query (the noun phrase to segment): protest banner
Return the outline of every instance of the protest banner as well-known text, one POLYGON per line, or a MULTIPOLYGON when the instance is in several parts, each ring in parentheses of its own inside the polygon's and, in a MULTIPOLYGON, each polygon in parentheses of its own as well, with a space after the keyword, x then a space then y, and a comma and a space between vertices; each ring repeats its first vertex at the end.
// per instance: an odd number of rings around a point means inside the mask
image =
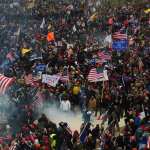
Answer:
POLYGON ((57 87, 56 86, 60 78, 60 76, 56 75, 51 75, 43 74, 42 77, 42 83, 45 83, 53 87, 57 87))
POLYGON ((116 41, 113 41, 112 48, 113 50, 118 51, 123 51, 127 50, 128 46, 128 41, 126 40, 120 40, 116 41))

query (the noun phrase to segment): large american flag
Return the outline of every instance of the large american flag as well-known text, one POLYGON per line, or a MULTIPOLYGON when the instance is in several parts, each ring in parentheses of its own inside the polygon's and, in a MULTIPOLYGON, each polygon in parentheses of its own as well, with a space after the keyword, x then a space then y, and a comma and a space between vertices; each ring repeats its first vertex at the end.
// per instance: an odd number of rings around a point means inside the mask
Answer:
POLYGON ((103 72, 98 72, 96 68, 92 68, 89 73, 88 77, 88 81, 92 82, 96 82, 101 78, 105 75, 104 74, 103 72))
POLYGON ((122 40, 127 39, 127 34, 122 33, 118 32, 115 32, 112 36, 113 39, 116 40, 122 40))
POLYGON ((6 91, 11 85, 15 80, 15 78, 10 78, 5 76, 1 74, 0 75, 0 95, 6 94, 5 93, 6 91))

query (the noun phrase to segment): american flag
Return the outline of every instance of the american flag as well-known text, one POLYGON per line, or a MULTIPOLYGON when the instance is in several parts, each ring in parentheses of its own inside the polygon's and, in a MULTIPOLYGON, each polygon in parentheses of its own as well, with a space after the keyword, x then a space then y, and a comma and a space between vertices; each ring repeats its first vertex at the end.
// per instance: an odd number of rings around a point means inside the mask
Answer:
POLYGON ((11 136, 6 136, 8 137, 0 137, 0 141, 2 141, 5 140, 3 141, 7 140, 11 140, 11 136))
POLYGON ((88 81, 93 82, 95 82, 100 81, 98 80, 104 76, 103 71, 101 72, 97 71, 99 70, 95 68, 92 68, 89 73, 88 77, 88 81))
POLYGON ((9 150, 16 150, 16 149, 18 145, 18 143, 14 141, 13 141, 10 147, 9 146, 9 150))
POLYGON ((0 75, 0 95, 6 94, 5 93, 6 91, 11 85, 14 81, 16 79, 12 78, 9 78, 1 74, 0 75))
POLYGON ((118 32, 116 32, 112 35, 113 39, 118 40, 128 39, 127 38, 127 34, 122 33, 118 32))
POLYGON ((32 74, 29 74, 24 76, 25 84, 28 85, 33 86, 37 86, 37 80, 33 78, 32 74))
POLYGON ((69 80, 69 76, 61 76, 60 79, 62 82, 68 82, 69 80))
POLYGON ((98 52, 98 55, 100 59, 104 61, 109 60, 111 60, 111 56, 109 54, 105 54, 105 53, 101 51, 102 52, 98 52))
POLYGON ((43 102, 44 98, 42 93, 39 91, 38 91, 35 96, 35 100, 34 101, 31 105, 33 107, 40 106, 43 102))
POLYGON ((69 80, 69 75, 62 75, 62 73, 60 73, 56 74, 60 76, 60 81, 64 82, 68 82, 69 80))
POLYGON ((97 120, 99 120, 106 121, 108 116, 108 111, 105 112, 98 117, 97 120))
POLYGON ((14 54, 11 50, 6 56, 6 58, 10 60, 11 61, 15 60, 14 59, 14 54))
POLYGON ((93 65, 97 64, 101 64, 101 65, 105 62, 107 62, 103 59, 95 58, 97 59, 93 59, 88 62, 93 65))

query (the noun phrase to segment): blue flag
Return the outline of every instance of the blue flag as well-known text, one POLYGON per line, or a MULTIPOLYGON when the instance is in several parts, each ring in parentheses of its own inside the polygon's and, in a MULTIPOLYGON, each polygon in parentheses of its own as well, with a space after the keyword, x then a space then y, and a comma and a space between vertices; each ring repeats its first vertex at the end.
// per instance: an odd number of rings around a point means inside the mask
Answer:
POLYGON ((85 143, 86 138, 88 135, 88 130, 89 124, 87 122, 83 130, 81 131, 80 136, 80 141, 82 144, 85 143))
POLYGON ((36 67, 36 71, 39 71, 44 72, 46 68, 46 65, 44 64, 38 64, 36 67))
POLYGON ((113 42, 112 46, 113 50, 118 51, 125 51, 128 47, 128 41, 126 40, 120 40, 116 41, 113 41, 113 42))

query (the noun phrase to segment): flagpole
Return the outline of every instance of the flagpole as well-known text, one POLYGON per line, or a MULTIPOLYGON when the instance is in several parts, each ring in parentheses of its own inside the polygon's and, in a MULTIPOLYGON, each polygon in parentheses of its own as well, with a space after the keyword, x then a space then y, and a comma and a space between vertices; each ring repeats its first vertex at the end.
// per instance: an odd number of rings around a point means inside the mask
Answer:
MULTIPOLYGON (((67 75, 69 78, 70 80, 69 73, 69 66, 67 66, 67 75)), ((69 81, 67 79, 67 84, 69 84, 69 81)))
POLYGON ((20 36, 21 28, 19 24, 18 30, 16 35, 17 37, 16 36, 17 40, 16 38, 17 41, 16 42, 18 43, 20 36))
POLYGON ((88 124, 89 123, 86 123, 79 136, 80 138, 82 134, 86 128, 88 124))
POLYGON ((142 110, 145 114, 144 106, 142 103, 142 110))
POLYGON ((103 81, 103 85, 101 93, 101 101, 100 99, 101 103, 103 98, 104 92, 104 82, 106 81, 103 81))

